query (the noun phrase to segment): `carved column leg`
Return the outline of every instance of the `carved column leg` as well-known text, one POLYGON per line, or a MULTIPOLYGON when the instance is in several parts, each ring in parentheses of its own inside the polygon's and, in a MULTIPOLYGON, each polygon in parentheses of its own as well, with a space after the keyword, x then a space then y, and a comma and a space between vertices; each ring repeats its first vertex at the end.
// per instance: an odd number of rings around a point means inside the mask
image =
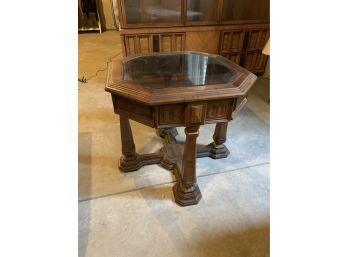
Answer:
POLYGON ((120 129, 121 133, 122 151, 123 156, 121 157, 119 165, 119 169, 125 172, 134 171, 135 171, 142 167, 142 164, 138 154, 136 152, 133 137, 132 132, 129 121, 127 117, 123 115, 120 115, 120 129))
POLYGON ((215 159, 224 158, 228 156, 230 152, 227 148, 223 143, 226 142, 226 137, 228 122, 224 122, 220 123, 216 123, 215 131, 213 137, 214 142, 213 142, 208 146, 211 148, 210 153, 210 157, 215 159))
POLYGON ((178 204, 184 206, 197 204, 201 198, 201 193, 198 186, 196 182, 196 138, 198 137, 199 131, 198 133, 199 126, 189 126, 191 127, 186 127, 185 132, 186 136, 186 140, 184 148, 183 158, 181 167, 177 167, 175 173, 176 171, 177 182, 174 186, 173 189, 175 200, 178 204))

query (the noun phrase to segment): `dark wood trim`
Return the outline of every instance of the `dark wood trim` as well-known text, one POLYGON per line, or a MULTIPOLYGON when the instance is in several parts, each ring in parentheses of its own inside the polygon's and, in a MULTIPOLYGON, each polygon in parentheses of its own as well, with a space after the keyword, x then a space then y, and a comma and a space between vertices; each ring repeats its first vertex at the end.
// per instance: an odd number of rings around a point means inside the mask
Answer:
POLYGON ((186 26, 217 26, 218 24, 218 22, 216 21, 187 21, 186 24, 186 26))
POLYGON ((239 30, 262 29, 269 29, 270 25, 267 23, 264 24, 260 23, 253 24, 251 23, 239 23, 241 24, 237 24, 231 25, 232 24, 220 25, 208 25, 202 26, 202 25, 182 27, 175 27, 171 26, 167 27, 150 27, 145 29, 147 30, 143 30, 146 28, 131 28, 133 29, 124 28, 120 29, 120 35, 127 34, 151 33, 178 32, 192 32, 209 31, 234 30, 239 30))
POLYGON ((261 20, 237 20, 225 21, 221 20, 220 23, 222 25, 231 25, 248 24, 267 24, 271 23, 269 21, 264 19, 259 19, 261 20))
POLYGON ((125 29, 136 29, 153 28, 157 28, 174 27, 184 27, 184 24, 179 23, 175 22, 171 22, 173 23, 146 23, 140 24, 142 23, 132 24, 124 24, 126 25, 122 28, 125 29))
POLYGON ((254 74, 250 74, 247 78, 244 77, 245 81, 240 87, 236 88, 219 88, 212 86, 203 86, 198 89, 186 88, 177 88, 169 90, 163 89, 157 89, 151 94, 141 91, 140 91, 138 86, 124 83, 125 82, 121 82, 117 85, 113 85, 107 86, 105 90, 111 93, 115 93, 127 98, 132 99, 141 103, 152 105, 169 104, 186 102, 190 101, 194 102, 197 101, 201 101, 209 97, 213 100, 223 99, 227 97, 235 97, 244 96, 246 91, 248 91, 257 78, 254 74), (127 86, 123 85, 126 84, 127 86))
POLYGON ((181 0, 181 19, 182 25, 186 26, 187 20, 187 0, 181 0))
POLYGON ((127 24, 121 28, 124 29, 139 29, 143 30, 144 29, 159 28, 157 29, 163 28, 161 29, 170 28, 175 28, 179 29, 188 28, 185 26, 189 26, 193 27, 206 25, 207 26, 225 26, 246 25, 256 25, 260 24, 263 25, 267 25, 271 24, 267 21, 263 20, 248 20, 232 21, 210 22, 187 22, 187 20, 186 19, 186 24, 176 23, 175 22, 171 23, 156 23, 150 24, 152 23, 139 24, 141 23, 135 24, 127 24))
POLYGON ((221 22, 222 13, 223 7, 223 0, 218 0, 217 16, 217 21, 219 25, 221 22))

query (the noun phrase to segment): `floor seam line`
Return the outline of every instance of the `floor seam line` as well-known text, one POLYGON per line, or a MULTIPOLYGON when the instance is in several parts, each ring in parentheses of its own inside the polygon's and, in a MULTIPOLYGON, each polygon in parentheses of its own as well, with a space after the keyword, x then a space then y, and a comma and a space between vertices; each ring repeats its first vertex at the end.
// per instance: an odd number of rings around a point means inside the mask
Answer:
MULTIPOLYGON (((84 202, 98 199, 112 196, 117 195, 133 192, 145 189, 163 185, 175 183, 176 181, 177 180, 173 180, 175 181, 156 184, 150 186, 146 186, 138 188, 110 194, 103 195, 95 197, 79 200, 78 199, 78 203, 80 203, 84 202)), ((217 173, 213 173, 204 175, 197 176, 197 178, 205 177, 222 174, 245 169, 270 164, 270 162, 263 162, 265 163, 261 163, 247 166, 234 169, 228 170, 221 172, 217 173)))
POLYGON ((207 174, 199 176, 197 177, 205 177, 213 175, 217 175, 231 172, 244 169, 260 166, 266 165, 271 163, 269 162, 263 162, 265 163, 261 163, 252 165, 239 168, 231 169, 232 170, 227 170, 222 172, 216 173, 207 174))

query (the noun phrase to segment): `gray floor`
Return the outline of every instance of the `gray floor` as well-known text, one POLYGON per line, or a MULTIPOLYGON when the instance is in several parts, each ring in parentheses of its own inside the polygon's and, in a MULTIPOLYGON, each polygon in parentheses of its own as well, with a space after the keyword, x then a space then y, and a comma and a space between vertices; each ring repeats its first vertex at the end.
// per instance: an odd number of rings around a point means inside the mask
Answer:
MULTIPOLYGON (((198 183, 203 196, 199 205, 181 208, 173 202, 172 187, 176 179, 171 173, 157 165, 147 166, 134 173, 122 173, 117 169, 118 160, 121 154, 120 149, 119 118, 113 112, 110 95, 104 91, 106 73, 102 72, 85 84, 79 82, 79 256, 98 257, 175 256, 269 256, 269 106, 267 102, 269 98, 269 79, 259 78, 250 92, 247 105, 239 114, 237 118, 229 123, 227 144, 231 153, 228 158, 217 160, 206 158, 197 160, 198 183)), ((107 32, 102 34, 79 34, 79 76, 93 76, 96 70, 105 68, 105 62, 112 56, 118 54, 121 50, 118 32, 107 32)), ((153 152, 161 148, 161 140, 152 129, 135 122, 131 123, 138 152, 153 152)), ((214 126, 207 125, 201 127, 198 142, 204 144, 211 142, 214 126)), ((184 140, 183 128, 179 128, 179 139, 184 140)))

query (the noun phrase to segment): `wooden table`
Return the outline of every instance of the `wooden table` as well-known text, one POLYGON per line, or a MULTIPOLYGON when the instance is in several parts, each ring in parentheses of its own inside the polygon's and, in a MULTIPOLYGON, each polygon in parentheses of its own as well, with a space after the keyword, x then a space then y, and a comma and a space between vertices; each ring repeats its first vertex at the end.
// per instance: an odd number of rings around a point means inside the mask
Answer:
POLYGON ((119 169, 125 172, 136 171, 145 165, 160 164, 165 168, 174 171, 177 181, 173 188, 175 200, 178 204, 184 206, 197 204, 201 198, 201 193, 196 181, 196 158, 207 157, 215 159, 224 158, 229 155, 229 151, 225 145, 228 121, 232 120, 246 103, 246 94, 256 80, 256 76, 236 64, 221 56, 195 52, 172 52, 170 53, 156 53, 145 55, 139 55, 128 57, 122 60, 114 60, 109 63, 107 81, 105 90, 111 93, 115 113, 120 115, 120 124, 122 148, 122 155, 119 165, 119 169), (158 129, 159 134, 164 140, 164 147, 157 153, 137 154, 130 125, 129 119, 133 120, 154 128, 158 129), (196 140, 199 134, 200 124, 216 123, 215 131, 211 143, 205 146, 196 146, 196 140), (176 127, 185 126, 186 140, 184 144, 177 143, 175 138, 177 134, 176 127))

